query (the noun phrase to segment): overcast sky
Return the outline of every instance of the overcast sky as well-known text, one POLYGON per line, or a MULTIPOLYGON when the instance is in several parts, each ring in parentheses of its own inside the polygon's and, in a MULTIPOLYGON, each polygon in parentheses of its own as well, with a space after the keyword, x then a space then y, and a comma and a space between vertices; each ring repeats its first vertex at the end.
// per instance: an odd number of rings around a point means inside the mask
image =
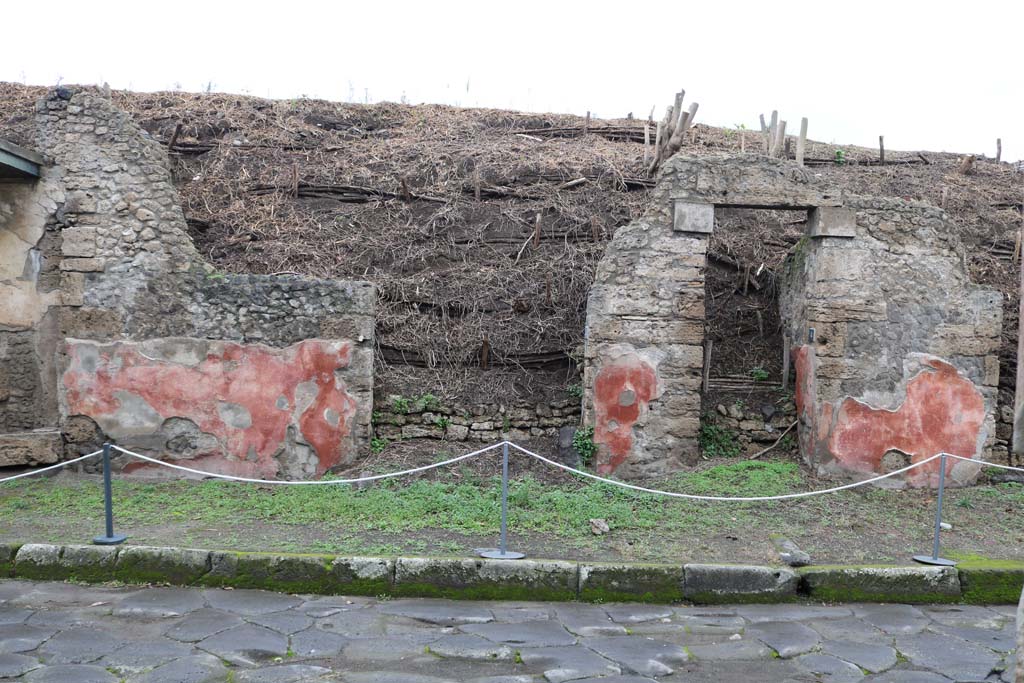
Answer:
POLYGON ((645 117, 654 104, 659 118, 680 87, 701 106, 697 122, 757 129, 759 113, 778 109, 793 131, 802 115, 810 119, 809 137, 822 141, 873 146, 884 133, 887 148, 995 154, 995 138, 1003 137, 1003 159, 1024 159, 1024 3, 1019 0, 803 2, 720 2, 563 2, 559 0, 503 2, 302 2, 192 2, 46 1, 8 3, 0 16, 4 36, 0 50, 0 79, 34 84, 99 83, 136 90, 213 90, 282 98, 305 96, 344 101, 402 100, 584 114, 645 117))

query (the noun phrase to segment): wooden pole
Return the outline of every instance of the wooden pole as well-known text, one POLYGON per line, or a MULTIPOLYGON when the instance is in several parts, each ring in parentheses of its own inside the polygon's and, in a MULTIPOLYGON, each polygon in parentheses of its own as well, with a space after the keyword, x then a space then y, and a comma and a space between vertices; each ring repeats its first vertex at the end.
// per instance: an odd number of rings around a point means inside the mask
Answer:
POLYGON ((536 215, 535 225, 533 237, 533 248, 538 249, 540 245, 541 229, 541 225, 542 215, 539 211, 536 215))
POLYGON ((479 169, 476 167, 474 167, 473 175, 474 189, 474 195, 477 202, 481 202, 481 183, 479 169))
POLYGON ((879 138, 879 160, 880 164, 885 164, 884 136, 880 135, 879 138))
POLYGON ((804 159, 808 126, 808 119, 804 116, 801 120, 801 124, 799 136, 797 141, 796 154, 796 161, 800 166, 804 166, 804 159))
POLYGON ((997 163, 1001 163, 1001 138, 997 138, 996 143, 997 150, 995 160, 997 163))
POLYGON ((645 167, 650 163, 650 125, 645 122, 644 129, 644 151, 643 162, 645 167))
POLYGON ((741 146, 740 144, 741 149, 741 153, 745 153, 745 131, 741 131, 740 138, 741 146))
POLYGON ((178 122, 176 125, 168 144, 168 151, 171 151, 176 143, 178 138, 180 135, 183 126, 181 122, 178 122))
POLYGON ((760 129, 762 133, 766 132, 767 128, 764 116, 763 114, 759 114, 760 129))
MULTIPOLYGON (((1018 329, 1018 340, 1014 405, 1014 414, 1011 450, 1019 459, 1024 451, 1024 334, 1020 334, 1018 329)), ((1024 259, 1021 259, 1020 274, 1020 287, 1019 294, 1024 295, 1024 259)), ((1020 295, 1018 326, 1024 318, 1024 297, 1020 295)))
POLYGON ((781 156, 784 146, 786 123, 786 121, 777 121, 773 142, 769 150, 769 156, 773 157, 777 157, 781 156))
POLYGON ((588 134, 590 125, 591 116, 591 112, 587 111, 585 120, 584 129, 584 135, 588 134))
POLYGON ((775 134, 778 122, 778 114, 777 110, 773 110, 770 120, 770 123, 766 132, 764 147, 764 151, 766 155, 771 156, 772 146, 774 142, 775 134))

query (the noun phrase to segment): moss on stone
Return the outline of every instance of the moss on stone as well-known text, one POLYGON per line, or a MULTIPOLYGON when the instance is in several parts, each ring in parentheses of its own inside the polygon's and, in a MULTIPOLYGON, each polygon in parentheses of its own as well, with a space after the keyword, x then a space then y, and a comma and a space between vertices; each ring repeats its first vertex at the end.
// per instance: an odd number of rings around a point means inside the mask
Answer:
POLYGON ((990 559, 983 556, 955 552, 952 557, 957 560, 963 601, 972 604, 999 604, 1016 603, 1020 598, 1024 585, 1024 562, 1020 561, 990 559))
POLYGON ((834 602, 951 603, 961 601, 960 581, 954 570, 938 567, 891 566, 878 565, 841 566, 819 566, 797 569, 802 581, 802 591, 815 600, 834 602))
POLYGON ((241 552, 229 553, 211 552, 211 570, 199 580, 203 585, 245 588, 257 588, 287 592, 323 594, 378 595, 389 592, 391 586, 391 571, 390 561, 377 558, 337 558, 333 556, 314 554, 270 554, 241 552))
POLYGON ((391 595, 398 597, 417 597, 474 600, 546 601, 572 601, 576 599, 575 591, 565 590, 540 589, 522 585, 487 583, 457 586, 451 585, 437 585, 419 582, 405 582, 393 586, 390 591, 391 595))
POLYGON ((126 583, 167 583, 177 585, 191 585, 199 581, 209 570, 209 551, 139 546, 122 547, 113 570, 113 578, 126 583))
POLYGON ((580 566, 580 600, 592 602, 626 602, 671 603, 683 601, 683 567, 675 565, 633 564, 592 564, 580 566))
POLYGON ((578 566, 573 563, 538 560, 476 560, 461 558, 427 559, 422 558, 398 558, 394 586, 391 591, 394 595, 464 599, 492 599, 558 601, 576 600, 579 584, 578 566))
POLYGON ((22 544, 0 544, 0 577, 10 577, 14 576, 15 570, 15 564, 14 559, 22 544))

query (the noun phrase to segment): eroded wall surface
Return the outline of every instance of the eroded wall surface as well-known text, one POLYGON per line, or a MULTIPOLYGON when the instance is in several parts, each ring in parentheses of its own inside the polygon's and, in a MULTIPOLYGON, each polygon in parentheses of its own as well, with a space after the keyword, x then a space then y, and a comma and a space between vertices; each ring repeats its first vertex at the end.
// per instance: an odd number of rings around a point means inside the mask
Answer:
MULTIPOLYGON (((35 248, 38 256, 10 255, 10 261, 38 258, 40 273, 53 272, 52 291, 15 282, 29 306, 7 307, 9 315, 20 314, 26 330, 49 345, 35 345, 34 360, 50 372, 27 370, 46 389, 72 453, 92 448, 104 436, 125 447, 154 456, 201 462, 202 469, 267 477, 306 477, 351 461, 368 441, 372 408, 372 357, 376 292, 371 283, 308 278, 220 274, 202 260, 192 244, 172 181, 166 150, 112 104, 108 94, 93 88, 56 87, 37 107, 35 150, 46 156, 56 189, 41 184, 31 192, 44 197, 31 203, 31 233, 14 244, 22 252, 35 248), (30 246, 41 224, 53 228, 51 253, 30 246)), ((0 286, 10 285, 8 254, 6 247, 0 286)))
MULTIPOLYGON (((796 345, 794 356, 798 379, 801 451, 807 461, 824 471, 847 470, 869 473, 892 471, 942 451, 983 460, 994 439, 1001 315, 1000 294, 969 282, 956 232, 940 208, 901 200, 848 197, 845 204, 855 210, 854 234, 849 237, 806 238, 790 255, 782 285, 781 306, 796 345)), ((946 467, 956 483, 972 482, 980 466, 951 460, 946 467)), ((911 472, 905 479, 913 485, 935 485, 938 462, 911 472)))
MULTIPOLYGON (((598 470, 628 477, 667 473, 698 457, 704 329, 704 270, 708 239, 713 231, 715 206, 805 210, 808 233, 788 259, 780 287, 781 315, 793 341, 802 457, 823 471, 879 472, 894 469, 942 451, 980 459, 993 438, 1001 315, 999 294, 970 283, 953 227, 939 208, 892 199, 846 197, 821 183, 811 172, 787 161, 749 155, 670 159, 659 176, 650 211, 639 221, 618 230, 598 268, 588 304, 584 383, 584 421, 594 427, 598 470)), ((977 463, 949 464, 955 482, 970 482, 979 470, 977 463)), ((909 475, 912 485, 934 482, 935 468, 909 475)))

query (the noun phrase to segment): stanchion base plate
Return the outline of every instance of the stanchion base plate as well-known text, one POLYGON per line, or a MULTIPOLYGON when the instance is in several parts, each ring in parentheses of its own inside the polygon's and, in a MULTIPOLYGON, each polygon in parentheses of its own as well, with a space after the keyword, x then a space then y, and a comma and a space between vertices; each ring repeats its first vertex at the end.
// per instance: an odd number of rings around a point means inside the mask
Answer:
POLYGON ((506 550, 503 554, 500 549, 479 549, 478 554, 482 557, 492 559, 521 559, 525 557, 525 553, 506 550))
POLYGON ((952 560, 947 559, 940 557, 933 557, 929 555, 919 555, 917 556, 913 556, 913 560, 919 563, 930 565, 945 566, 956 566, 957 562, 952 560))
POLYGON ((115 545, 123 543, 127 539, 127 535, 115 535, 110 537, 104 536, 98 536, 93 539, 93 543, 97 545, 115 545))

